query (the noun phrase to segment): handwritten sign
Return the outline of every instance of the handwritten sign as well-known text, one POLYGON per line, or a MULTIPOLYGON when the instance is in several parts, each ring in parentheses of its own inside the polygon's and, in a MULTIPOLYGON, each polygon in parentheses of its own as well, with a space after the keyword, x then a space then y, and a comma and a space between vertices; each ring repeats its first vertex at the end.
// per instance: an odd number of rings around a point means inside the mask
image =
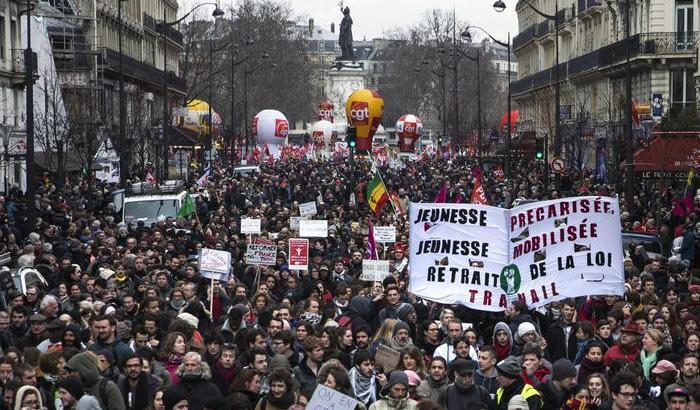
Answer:
POLYGON ((396 228, 393 226, 374 226, 374 234, 376 242, 385 243, 392 243, 396 242, 396 228))
POLYGON ((299 236, 307 238, 326 238, 328 234, 328 225, 327 220, 299 220, 299 236))
POLYGON ((308 239, 291 238, 289 241, 289 269, 294 270, 308 270, 309 258, 309 243, 308 239))
POLYGON ((246 218, 241 220, 241 234, 261 234, 261 220, 257 218, 246 218))
POLYGON ((299 221, 303 218, 299 217, 290 217, 290 229, 293 230, 298 231, 299 229, 299 221))
POLYGON ((211 279, 221 280, 223 281, 228 280, 231 266, 231 256, 230 252, 206 248, 200 250, 199 259, 200 271, 202 276, 211 279))
POLYGON ((382 370, 385 374, 398 368, 399 363, 401 356, 401 352, 381 344, 377 348, 375 358, 375 364, 382 367, 382 370))
POLYGON ((362 273, 359 278, 364 281, 383 281, 383 279, 390 275, 389 260, 370 260, 364 259, 362 262, 362 273))
POLYGON ((317 214, 316 202, 314 201, 310 201, 312 202, 303 203, 299 205, 300 215, 303 219, 304 218, 308 216, 312 216, 317 214))
POLYGON ((249 244, 247 249, 246 256, 246 263, 250 265, 275 265, 276 261, 277 251, 277 245, 249 244))
POLYGON ((354 410, 357 404, 357 400, 338 391, 323 385, 317 385, 311 398, 306 406, 306 409, 311 410, 354 410))

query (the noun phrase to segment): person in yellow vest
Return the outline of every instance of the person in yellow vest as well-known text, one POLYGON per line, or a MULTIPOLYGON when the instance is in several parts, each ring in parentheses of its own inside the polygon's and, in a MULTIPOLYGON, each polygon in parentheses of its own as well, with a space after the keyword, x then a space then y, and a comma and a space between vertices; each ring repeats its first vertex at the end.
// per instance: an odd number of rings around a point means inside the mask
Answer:
POLYGON ((497 380, 500 386, 496 391, 495 406, 495 410, 507 410, 512 409, 511 402, 521 402, 525 399, 529 410, 541 410, 543 403, 540 393, 532 386, 524 382, 520 375, 522 370, 519 362, 515 357, 511 356, 497 364, 497 380))

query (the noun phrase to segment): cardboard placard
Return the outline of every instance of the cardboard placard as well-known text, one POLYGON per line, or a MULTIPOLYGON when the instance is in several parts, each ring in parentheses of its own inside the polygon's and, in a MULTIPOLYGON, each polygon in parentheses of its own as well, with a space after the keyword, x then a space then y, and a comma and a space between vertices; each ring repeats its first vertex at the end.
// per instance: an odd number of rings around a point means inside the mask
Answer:
POLYGON ((317 209, 315 200, 310 202, 299 204, 300 215, 303 219, 304 218, 308 216, 313 216, 317 214, 317 209))
POLYGON ((401 356, 401 352, 381 344, 377 348, 375 356, 375 365, 381 365, 383 373, 387 373, 394 370, 398 368, 399 363, 401 356))
POLYGON ((326 238, 328 235, 328 224, 327 220, 299 220, 299 236, 307 238, 326 238))
POLYGON ((396 242, 396 228, 393 226, 374 226, 374 233, 375 241, 382 243, 392 243, 396 242))
POLYGON ((383 281, 383 279, 390 275, 389 260, 373 260, 363 259, 362 264, 362 273, 359 278, 364 281, 383 281))
POLYGON ((242 234, 261 234, 261 220, 258 218, 246 218, 241 220, 241 228, 240 230, 242 234))
POLYGON ((358 401, 351 397, 343 394, 338 391, 323 385, 317 385, 311 398, 306 406, 307 409, 312 410, 353 410, 356 408, 358 401))
POLYGON ((308 270, 309 258, 309 243, 308 239, 292 238, 289 241, 289 269, 294 270, 308 270))
POLYGON ((211 279, 221 280, 223 281, 228 280, 231 267, 231 253, 226 251, 214 250, 216 249, 202 248, 199 254, 199 265, 201 276, 211 279))
POLYGON ((299 229, 299 221, 303 218, 299 217, 290 217, 290 229, 293 230, 298 231, 299 229))
POLYGON ((247 248, 246 257, 246 263, 250 265, 275 265, 276 261, 277 251, 277 245, 249 244, 247 248))

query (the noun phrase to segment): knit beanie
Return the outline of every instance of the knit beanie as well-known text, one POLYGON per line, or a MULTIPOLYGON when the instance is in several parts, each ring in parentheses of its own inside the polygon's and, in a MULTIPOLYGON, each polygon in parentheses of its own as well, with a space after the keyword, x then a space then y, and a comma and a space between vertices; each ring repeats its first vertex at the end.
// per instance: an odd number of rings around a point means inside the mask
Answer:
POLYGON ((77 401, 84 395, 84 388, 82 383, 79 378, 71 376, 60 379, 56 384, 56 388, 62 388, 69 392, 77 401))
POLYGON ((536 332, 536 328, 535 328, 534 324, 533 324, 529 322, 522 322, 518 327, 517 332, 517 336, 520 338, 526 334, 532 332, 536 332))
POLYGON ((393 331, 393 336, 395 336, 398 332, 399 330, 403 329, 407 331, 410 335, 410 328, 407 323, 402 321, 398 321, 395 325, 393 331))
POLYGON ((560 381, 564 379, 572 377, 576 377, 577 371, 573 363, 569 359, 565 358, 561 358, 555 362, 552 366, 552 379, 556 381, 560 381))

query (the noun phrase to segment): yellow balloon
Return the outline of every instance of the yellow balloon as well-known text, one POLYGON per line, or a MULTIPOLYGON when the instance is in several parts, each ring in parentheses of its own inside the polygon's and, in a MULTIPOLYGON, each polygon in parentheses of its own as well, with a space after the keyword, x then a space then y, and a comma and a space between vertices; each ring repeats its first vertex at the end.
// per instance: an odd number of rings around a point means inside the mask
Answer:
POLYGON ((345 108, 348 122, 351 126, 356 128, 356 144, 358 150, 370 150, 372 146, 372 139, 381 121, 383 113, 384 103, 383 99, 376 90, 365 89, 361 89, 352 93, 347 100, 345 108))

